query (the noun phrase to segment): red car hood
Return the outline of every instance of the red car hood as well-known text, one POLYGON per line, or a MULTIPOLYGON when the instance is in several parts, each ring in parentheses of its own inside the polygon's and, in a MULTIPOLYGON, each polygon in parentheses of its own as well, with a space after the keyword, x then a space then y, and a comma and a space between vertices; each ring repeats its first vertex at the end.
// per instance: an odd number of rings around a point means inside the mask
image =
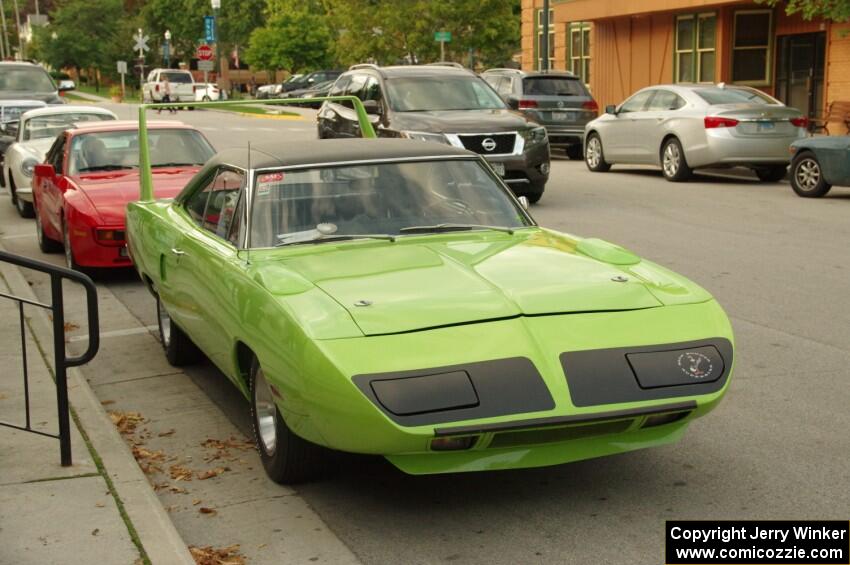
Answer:
MULTIPOLYGON (((86 173, 73 177, 73 181, 91 203, 97 212, 103 225, 114 226, 124 225, 126 204, 138 200, 140 188, 139 170, 132 170, 111 171, 95 173, 86 173)), ((170 198, 176 196, 201 167, 176 167, 153 169, 154 194, 156 198, 170 198)))

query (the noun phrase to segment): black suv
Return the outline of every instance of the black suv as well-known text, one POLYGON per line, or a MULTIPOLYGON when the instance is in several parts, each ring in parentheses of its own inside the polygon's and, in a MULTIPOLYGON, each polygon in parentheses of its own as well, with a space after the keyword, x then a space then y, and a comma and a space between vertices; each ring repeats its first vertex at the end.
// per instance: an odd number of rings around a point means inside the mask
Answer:
MULTIPOLYGON (((525 196, 533 203, 540 199, 549 176, 550 162, 549 144, 545 129, 522 113, 511 110, 489 85, 474 73, 459 66, 437 64, 433 65, 379 67, 368 63, 354 66, 338 78, 328 95, 354 95, 362 100, 379 136, 425 140, 464 148, 483 155, 517 196, 525 196)), ((356 114, 350 105, 326 101, 318 113, 318 138, 355 137, 361 135, 356 114)))
POLYGON ((321 83, 337 79, 344 71, 339 70, 322 70, 312 72, 292 81, 288 81, 281 84, 282 92, 288 92, 293 90, 310 88, 321 83))
POLYGON ((551 147, 565 150, 570 159, 583 159, 583 147, 584 125, 598 116, 598 105, 580 79, 572 73, 564 71, 528 72, 515 69, 490 69, 480 75, 491 85, 510 107, 521 111, 546 127, 551 147))

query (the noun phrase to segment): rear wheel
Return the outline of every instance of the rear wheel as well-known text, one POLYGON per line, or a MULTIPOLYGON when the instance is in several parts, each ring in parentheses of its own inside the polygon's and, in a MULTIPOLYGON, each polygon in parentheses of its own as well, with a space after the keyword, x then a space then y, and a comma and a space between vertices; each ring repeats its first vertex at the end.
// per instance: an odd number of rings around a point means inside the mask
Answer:
POLYGON ((787 170, 787 166, 783 165, 775 165, 777 166, 761 167, 755 168, 754 171, 758 178, 763 182, 770 182, 772 183, 781 181, 785 178, 787 170))
POLYGON ((176 367, 188 365, 197 361, 199 354, 198 349, 183 331, 173 323, 169 315, 163 306, 157 294, 156 299, 157 316, 160 338, 167 360, 171 365, 176 367))
POLYGON ((574 144, 566 147, 565 152, 568 158, 572 160, 582 160, 584 155, 583 146, 580 144, 574 144))
POLYGON ((682 146, 677 138, 670 138, 664 143, 661 153, 662 169, 664 176, 668 181, 675 182, 680 182, 688 180, 692 175, 692 169, 688 166, 682 146))
POLYGON ((291 431, 287 426, 275 403, 271 385, 267 380, 258 360, 254 358, 250 369, 251 387, 251 418, 257 448, 263 465, 269 477, 277 483, 288 484, 302 482, 317 478, 325 472, 327 467, 328 453, 326 449, 302 439, 291 431))
POLYGON ((819 162, 813 153, 805 152, 796 156, 792 162, 791 167, 791 185, 796 194, 802 197, 821 197, 827 194, 832 187, 824 178, 819 162))
POLYGON ((598 134, 592 133, 588 138, 584 148, 584 154, 585 162, 589 170, 596 172, 606 172, 611 169, 611 164, 605 161, 601 139, 598 134))
POLYGON ((38 244, 41 251, 45 253, 55 253, 62 250, 62 244, 59 242, 49 238, 45 233, 40 213, 36 207, 35 212, 36 227, 38 244))

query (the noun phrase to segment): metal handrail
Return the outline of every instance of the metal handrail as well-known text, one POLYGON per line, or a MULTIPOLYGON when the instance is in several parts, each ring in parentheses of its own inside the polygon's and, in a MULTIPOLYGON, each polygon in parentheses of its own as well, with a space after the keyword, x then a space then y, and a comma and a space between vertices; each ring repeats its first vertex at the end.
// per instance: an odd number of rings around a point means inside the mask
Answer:
POLYGON ((0 297, 18 302, 24 377, 25 417, 26 421, 24 426, 0 421, 1 426, 59 439, 61 466, 68 466, 72 465, 67 377, 67 368, 83 365, 94 358, 99 348, 99 318, 96 287, 89 277, 76 271, 44 262, 0 251, 0 261, 28 269, 45 273, 50 276, 51 290, 51 303, 48 304, 0 292, 0 297), (29 398, 29 387, 24 309, 24 304, 50 310, 52 317, 54 357, 54 373, 57 395, 59 434, 52 434, 33 429, 31 425, 29 398), (62 281, 66 279, 81 284, 86 292, 88 328, 88 346, 83 354, 68 358, 65 346, 65 330, 64 301, 62 281))

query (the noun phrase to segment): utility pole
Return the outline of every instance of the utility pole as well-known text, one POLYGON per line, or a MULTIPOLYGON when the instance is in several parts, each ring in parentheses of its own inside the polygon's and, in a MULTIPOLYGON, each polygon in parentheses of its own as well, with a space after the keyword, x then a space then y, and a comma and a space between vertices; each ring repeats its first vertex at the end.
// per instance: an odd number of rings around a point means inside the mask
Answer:
POLYGON ((5 9, 3 0, 0 0, 0 25, 2 25, 2 34, 0 34, 0 49, 2 49, 2 58, 5 60, 10 54, 7 32, 5 14, 5 9))
POLYGON ((21 30, 20 13, 17 0, 13 0, 14 7, 16 20, 16 29, 18 41, 18 54, 20 59, 25 58, 25 46, 23 42, 22 43, 21 30))
POLYGON ((213 17, 215 33, 215 41, 214 45, 215 53, 215 62, 216 82, 221 85, 221 52, 220 48, 221 44, 218 17, 219 10, 221 6, 221 0, 211 0, 211 7, 213 11, 213 17))
POLYGON ((544 0, 541 21, 542 33, 541 52, 541 66, 540 70, 545 72, 549 70, 549 28, 550 24, 549 19, 549 10, 550 0, 544 0))

